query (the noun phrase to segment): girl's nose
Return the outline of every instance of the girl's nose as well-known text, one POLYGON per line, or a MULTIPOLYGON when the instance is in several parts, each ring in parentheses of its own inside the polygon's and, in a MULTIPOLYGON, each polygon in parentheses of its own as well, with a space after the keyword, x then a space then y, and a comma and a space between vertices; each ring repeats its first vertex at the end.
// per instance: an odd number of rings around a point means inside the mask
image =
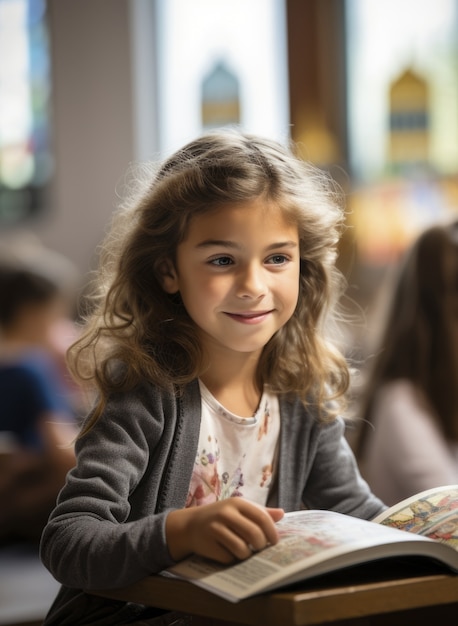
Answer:
POLYGON ((264 295, 266 291, 266 287, 263 268, 253 264, 244 268, 240 271, 238 279, 237 290, 237 296, 241 298, 258 298, 264 295))

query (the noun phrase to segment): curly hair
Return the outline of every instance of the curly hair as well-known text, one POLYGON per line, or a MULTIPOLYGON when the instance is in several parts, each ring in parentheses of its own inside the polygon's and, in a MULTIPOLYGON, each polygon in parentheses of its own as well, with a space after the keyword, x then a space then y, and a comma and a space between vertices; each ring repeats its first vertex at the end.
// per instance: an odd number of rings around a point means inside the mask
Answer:
POLYGON ((331 419, 336 414, 338 405, 330 400, 342 401, 349 382, 347 363, 331 339, 331 321, 335 320, 344 279, 335 266, 337 247, 344 221, 344 213, 338 201, 338 192, 327 175, 296 157, 292 147, 285 147, 276 142, 235 131, 219 131, 201 136, 175 153, 154 171, 153 164, 143 164, 143 177, 134 180, 139 193, 121 206, 114 217, 111 229, 101 248, 100 265, 93 294, 94 306, 81 335, 68 352, 69 367, 78 382, 91 385, 98 391, 98 402, 88 428, 100 415, 110 393, 128 390, 145 381, 164 387, 172 384, 178 393, 188 383, 201 375, 206 367, 194 324, 184 307, 179 296, 167 294, 161 286, 160 269, 165 260, 175 261, 177 247, 186 237, 189 225, 194 216, 231 203, 243 203, 261 197, 273 202, 298 227, 300 246, 300 281, 298 302, 293 316, 270 340, 263 350, 257 372, 259 383, 268 385, 279 394, 296 393, 305 404, 312 401, 331 419))

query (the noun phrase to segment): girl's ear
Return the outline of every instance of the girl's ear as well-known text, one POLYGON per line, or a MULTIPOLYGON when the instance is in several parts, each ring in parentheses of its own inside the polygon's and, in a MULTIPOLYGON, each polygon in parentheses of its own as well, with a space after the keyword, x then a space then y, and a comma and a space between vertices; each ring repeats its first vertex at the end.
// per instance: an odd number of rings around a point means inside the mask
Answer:
POLYGON ((179 290, 179 285, 178 276, 176 271, 174 265, 170 259, 164 259, 158 263, 157 268, 157 274, 162 287, 166 293, 173 294, 177 293, 179 290))

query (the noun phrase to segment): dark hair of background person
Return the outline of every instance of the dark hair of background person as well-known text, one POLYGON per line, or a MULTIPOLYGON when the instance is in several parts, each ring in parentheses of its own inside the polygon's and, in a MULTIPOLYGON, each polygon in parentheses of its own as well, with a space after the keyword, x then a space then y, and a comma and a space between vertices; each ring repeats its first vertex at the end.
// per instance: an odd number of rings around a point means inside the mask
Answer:
POLYGON ((409 249, 398 271, 379 345, 379 352, 374 358, 362 399, 360 416, 362 420, 361 429, 355 445, 357 456, 362 456, 367 438, 371 428, 371 415, 376 392, 383 384, 396 379, 407 379, 422 391, 446 440, 458 441, 458 220, 448 225, 436 225, 425 230, 409 249))
POLYGON ((59 292, 58 286, 46 277, 39 274, 30 269, 23 269, 19 268, 13 263, 0 263, 0 327, 6 328, 16 319, 17 315, 25 305, 32 304, 42 304, 47 302, 57 296, 59 292))

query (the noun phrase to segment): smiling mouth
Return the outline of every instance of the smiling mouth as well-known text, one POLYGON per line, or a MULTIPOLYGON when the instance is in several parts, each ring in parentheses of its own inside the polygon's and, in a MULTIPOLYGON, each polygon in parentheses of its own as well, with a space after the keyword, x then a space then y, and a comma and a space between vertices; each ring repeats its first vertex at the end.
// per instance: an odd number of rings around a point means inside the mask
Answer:
POLYGON ((272 310, 265 310, 267 311, 250 312, 242 313, 238 313, 224 312, 229 317, 237 321, 248 324, 252 324, 263 321, 264 319, 272 313, 272 310))

